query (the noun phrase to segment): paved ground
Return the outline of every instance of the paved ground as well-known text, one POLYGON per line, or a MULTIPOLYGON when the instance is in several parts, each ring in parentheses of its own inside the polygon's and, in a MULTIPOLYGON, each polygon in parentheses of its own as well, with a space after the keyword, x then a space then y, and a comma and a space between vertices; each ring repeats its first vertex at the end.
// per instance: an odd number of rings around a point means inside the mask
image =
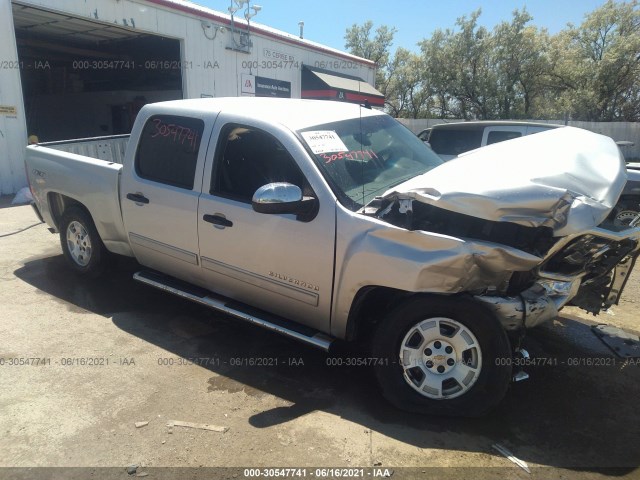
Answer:
MULTIPOLYGON (((531 380, 514 385, 499 408, 484 419, 452 419, 410 415, 394 410, 379 397, 366 368, 327 366, 333 357, 262 330, 214 314, 200 307, 135 283, 131 278, 136 263, 122 259, 101 280, 89 281, 73 276, 65 266, 57 238, 39 224, 18 234, 0 237, 0 360, 0 467, 19 467, 0 471, 0 477, 32 477, 41 470, 24 470, 28 467, 118 467, 116 478, 128 477, 121 467, 136 464, 157 476, 162 472, 152 467, 305 467, 368 467, 393 468, 396 476, 488 478, 494 476, 513 478, 569 478, 640 477, 640 412, 640 365, 623 365, 590 333, 590 322, 608 322, 637 333, 640 272, 632 277, 623 303, 597 319, 567 308, 556 323, 531 334, 526 344, 533 356, 551 363, 530 368, 531 380), (491 448, 498 441, 533 468, 530 476, 491 448), (229 427, 225 433, 167 426, 173 419, 229 427), (15 358, 39 358, 44 365, 8 365, 15 358), (249 358, 265 359, 272 366, 248 366, 249 358), (568 365, 588 360, 611 365, 583 366, 568 365), (150 422, 145 427, 135 428, 139 421, 150 422), (452 467, 433 471, 429 467, 452 467)), ((8 207, 4 198, 0 210, 0 236, 34 224, 35 218, 29 207, 8 207)), ((243 477, 243 469, 224 471, 224 475, 243 477)))

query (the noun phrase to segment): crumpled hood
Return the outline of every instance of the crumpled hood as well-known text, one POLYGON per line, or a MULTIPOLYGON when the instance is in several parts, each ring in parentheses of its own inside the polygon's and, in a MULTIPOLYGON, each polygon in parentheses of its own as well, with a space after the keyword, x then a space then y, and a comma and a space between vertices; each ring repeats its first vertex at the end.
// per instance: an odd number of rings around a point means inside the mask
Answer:
POLYGON ((617 146, 611 138, 573 127, 565 127, 535 134, 477 149, 397 186, 385 193, 385 197, 396 193, 444 209, 493 221, 509 222, 532 227, 544 226, 552 228, 555 236, 563 236, 578 233, 600 224, 607 216, 616 203, 626 183, 626 168, 617 146))

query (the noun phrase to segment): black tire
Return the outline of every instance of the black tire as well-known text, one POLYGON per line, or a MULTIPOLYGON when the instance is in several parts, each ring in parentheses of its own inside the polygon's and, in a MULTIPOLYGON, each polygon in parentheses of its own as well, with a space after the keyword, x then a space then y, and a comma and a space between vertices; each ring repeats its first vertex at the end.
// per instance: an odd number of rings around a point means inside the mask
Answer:
POLYGON ((63 253, 65 258, 72 269, 78 274, 92 278, 99 276, 104 270, 108 253, 98 233, 90 214, 80 207, 69 207, 62 215, 60 223, 60 240, 63 253), (74 252, 67 238, 70 225, 76 222, 72 231, 78 231, 83 240, 76 247, 84 250, 74 252), (79 225, 83 228, 79 230, 73 229, 79 225))
MULTIPOLYGON (((400 409, 415 413, 473 417, 483 415, 502 400, 511 382, 511 347, 507 335, 497 319, 480 305, 472 299, 431 295, 415 296, 391 311, 378 326, 372 340, 372 357, 382 359, 375 367, 375 375, 385 398, 400 409), (457 332, 470 331, 475 337, 480 348, 464 352, 482 358, 471 385, 466 387, 459 383, 446 380, 459 393, 440 399, 432 398, 417 391, 418 386, 411 386, 400 361, 400 350, 403 341, 411 330, 415 335, 415 327, 423 321, 440 317, 452 320, 463 327, 457 332)), ((424 342, 415 350, 422 359, 430 349, 422 350, 428 339, 440 333, 435 330, 422 338, 424 342)), ((440 381, 438 376, 429 376, 427 369, 428 359, 419 369, 424 376, 422 382, 440 381)), ((443 355, 437 355, 437 365, 444 365, 443 355)), ((458 363, 454 362, 455 366, 442 368, 458 369, 458 363)), ((412 376, 413 369, 408 369, 408 377, 412 376)), ((431 361, 431 371, 435 375, 434 365, 431 361)), ((440 335, 444 342, 450 337, 440 335)), ((409 344, 408 340, 405 344, 405 353, 409 344)), ((444 321, 442 329, 448 325, 444 321)))

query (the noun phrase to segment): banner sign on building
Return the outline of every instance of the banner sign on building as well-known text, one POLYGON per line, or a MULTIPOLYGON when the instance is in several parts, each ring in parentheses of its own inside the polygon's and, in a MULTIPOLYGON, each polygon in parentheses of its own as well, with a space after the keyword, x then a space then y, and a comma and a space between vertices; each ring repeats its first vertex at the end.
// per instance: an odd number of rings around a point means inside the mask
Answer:
POLYGON ((255 76, 255 92, 256 96, 265 96, 285 98, 291 98, 291 82, 284 81, 266 78, 265 77, 255 76))

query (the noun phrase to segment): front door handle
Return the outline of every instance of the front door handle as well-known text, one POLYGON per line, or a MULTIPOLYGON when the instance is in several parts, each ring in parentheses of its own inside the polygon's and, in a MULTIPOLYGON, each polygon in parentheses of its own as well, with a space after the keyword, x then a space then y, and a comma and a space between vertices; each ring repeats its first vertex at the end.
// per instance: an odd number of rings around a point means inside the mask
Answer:
POLYGON ((220 226, 225 227, 231 227, 233 226, 233 222, 218 214, 214 215, 207 214, 203 216, 203 220, 209 223, 220 226))
POLYGON ((126 196, 126 198, 137 203, 148 204, 150 200, 143 195, 141 194, 128 193, 126 196))

